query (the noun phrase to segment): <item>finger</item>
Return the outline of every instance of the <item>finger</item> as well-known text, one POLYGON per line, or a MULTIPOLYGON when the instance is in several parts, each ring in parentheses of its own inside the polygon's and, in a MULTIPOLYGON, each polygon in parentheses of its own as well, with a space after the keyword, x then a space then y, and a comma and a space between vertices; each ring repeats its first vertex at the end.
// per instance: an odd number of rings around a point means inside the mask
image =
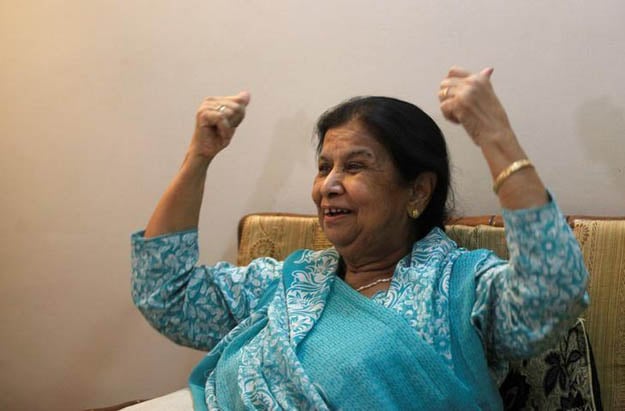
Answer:
POLYGON ((451 78, 445 78, 440 82, 440 86, 438 86, 442 89, 446 87, 453 87, 461 85, 464 81, 464 79, 462 78, 453 77, 451 78))
POLYGON ((241 91, 235 96, 233 96, 233 100, 242 105, 247 106, 249 103, 251 99, 251 95, 249 92, 245 91, 241 91))
POLYGON ((483 69, 480 73, 481 76, 485 76, 488 80, 491 77, 494 70, 494 68, 490 67, 486 67, 488 68, 483 69))
POLYGON ((216 123, 217 129, 222 140, 222 144, 227 145, 232 137, 233 133, 233 129, 227 118, 223 117, 216 123))
POLYGON ((441 103, 440 106, 441 111, 445 118, 451 122, 457 124, 461 123, 460 122, 454 113, 454 103, 448 100, 441 103))
POLYGON ((230 103, 226 101, 221 101, 219 102, 220 103, 209 108, 219 113, 223 117, 231 117, 238 109, 236 103, 230 103))
POLYGON ((219 112, 221 117, 220 122, 224 124, 228 129, 232 128, 231 121, 230 119, 233 118, 233 111, 225 106, 221 106, 219 112))
POLYGON ((218 109, 228 121, 231 127, 235 128, 241 123, 245 116, 245 105, 237 103, 231 100, 225 100, 218 109))
POLYGON ((224 97, 219 99, 213 98, 207 98, 202 105, 206 109, 217 111, 222 111, 226 108, 228 108, 232 111, 236 111, 238 104, 224 97))
POLYGON ((223 114, 211 107, 207 107, 203 105, 198 111, 197 116, 197 122, 199 127, 209 127, 216 126, 218 122, 220 122, 223 116, 223 114))
POLYGON ((452 66, 449 70, 447 77, 457 77, 462 78, 467 77, 471 75, 471 72, 460 67, 456 66, 452 66))
POLYGON ((444 87, 439 90, 438 95, 439 101, 444 101, 454 96, 454 88, 452 87, 444 87))
MULTIPOLYGON (((200 110, 205 110, 217 112, 222 117, 226 119, 226 124, 231 128, 235 128, 241 123, 245 116, 245 107, 249 102, 251 97, 249 92, 244 91, 234 96, 210 96, 205 98, 200 107, 200 110)), ((215 126, 218 119, 213 115, 209 115, 201 122, 204 124, 208 124, 215 126)))
POLYGON ((220 109, 226 112, 230 116, 234 115, 236 116, 240 116, 244 115, 246 106, 233 100, 226 99, 218 101, 217 109, 219 110, 221 106, 225 106, 228 110, 220 109))
POLYGON ((206 110, 211 110, 217 112, 222 117, 227 120, 226 122, 231 128, 235 128, 240 124, 243 119, 245 115, 245 106, 237 103, 231 100, 224 99, 226 100, 218 100, 214 101, 210 100, 206 102, 204 106, 206 110))
POLYGON ((227 96, 209 96, 204 99, 204 102, 222 103, 222 104, 226 101, 232 101, 238 104, 248 105, 251 99, 250 93, 246 91, 242 91, 235 95, 227 96))
POLYGON ((231 101, 245 106, 249 104, 251 97, 250 93, 246 91, 242 91, 235 95, 225 96, 218 96, 212 97, 213 100, 222 102, 227 101, 231 101))
POLYGON ((236 128, 239 125, 243 118, 243 114, 240 114, 225 106, 221 106, 221 108, 219 111, 221 118, 220 122, 229 130, 236 128))

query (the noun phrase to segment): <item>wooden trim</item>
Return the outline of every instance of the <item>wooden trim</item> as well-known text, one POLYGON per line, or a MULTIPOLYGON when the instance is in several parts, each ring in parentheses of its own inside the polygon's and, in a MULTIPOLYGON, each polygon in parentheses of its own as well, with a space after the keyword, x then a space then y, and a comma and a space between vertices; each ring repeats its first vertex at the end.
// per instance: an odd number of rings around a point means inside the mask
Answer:
POLYGON ((83 411, 116 411, 121 410, 127 407, 138 404, 145 401, 147 401, 143 399, 139 400, 137 400, 129 401, 112 406, 110 406, 102 408, 91 408, 83 411))

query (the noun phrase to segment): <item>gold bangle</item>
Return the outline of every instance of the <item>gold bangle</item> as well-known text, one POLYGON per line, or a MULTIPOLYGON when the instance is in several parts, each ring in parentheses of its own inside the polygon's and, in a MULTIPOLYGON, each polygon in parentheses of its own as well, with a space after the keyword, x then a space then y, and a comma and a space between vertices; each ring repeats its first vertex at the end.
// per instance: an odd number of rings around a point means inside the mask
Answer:
POLYGON ((529 167, 534 167, 530 160, 526 159, 521 159, 523 160, 518 160, 509 165, 509 166, 499 173, 494 182, 493 186, 493 190, 496 195, 500 187, 506 179, 508 179, 511 175, 520 170, 529 167))

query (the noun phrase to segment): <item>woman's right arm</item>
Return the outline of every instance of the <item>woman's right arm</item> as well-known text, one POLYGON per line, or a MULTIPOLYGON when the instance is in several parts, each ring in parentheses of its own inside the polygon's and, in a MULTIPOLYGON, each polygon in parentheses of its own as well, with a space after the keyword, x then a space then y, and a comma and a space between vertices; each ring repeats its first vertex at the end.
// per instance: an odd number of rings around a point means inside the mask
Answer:
POLYGON ((230 143, 236 128, 244 118, 245 108, 250 100, 250 94, 243 92, 235 96, 206 98, 197 110, 195 130, 183 165, 160 200, 144 232, 135 233, 132 237, 132 300, 148 321, 159 331, 177 343, 204 350, 209 349, 242 319, 249 315, 264 294, 278 276, 281 268, 281 263, 271 259, 260 259, 245 267, 236 267, 224 262, 211 267, 197 265, 198 256, 197 231, 207 169, 213 158, 230 143))
POLYGON ((215 156, 229 144, 235 132, 236 128, 244 118, 246 107, 250 100, 250 95, 246 92, 242 92, 235 96, 225 97, 209 97, 204 100, 197 111, 195 130, 186 156, 182 166, 158 203, 151 217, 144 233, 145 238, 197 228, 204 191, 204 185, 208 167, 215 156))
POLYGON ((190 230, 146 239, 141 231, 132 235, 132 297, 134 303, 149 323, 158 331, 176 343, 198 349, 208 351, 232 329, 255 310, 262 299, 277 284, 283 263, 270 258, 259 258, 243 268, 224 262, 211 266, 197 265, 198 255, 197 230, 190 230))

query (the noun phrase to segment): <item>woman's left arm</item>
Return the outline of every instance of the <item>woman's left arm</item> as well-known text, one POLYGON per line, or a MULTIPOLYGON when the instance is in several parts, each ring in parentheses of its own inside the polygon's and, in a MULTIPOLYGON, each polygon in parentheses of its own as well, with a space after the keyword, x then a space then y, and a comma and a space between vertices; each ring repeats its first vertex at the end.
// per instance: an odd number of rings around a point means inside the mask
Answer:
POLYGON ((481 336, 490 361, 517 359, 531 357, 550 347, 557 336, 570 327, 588 305, 589 299, 586 290, 588 276, 577 241, 555 202, 551 200, 543 206, 517 210, 504 210, 503 214, 506 227, 506 240, 510 256, 509 261, 501 260, 493 254, 482 263, 475 274, 476 288, 476 299, 472 311, 471 320, 481 336))
POLYGON ((557 206, 549 196, 534 167, 525 167, 508 174, 510 164, 528 159, 510 126, 506 113, 494 92, 490 79, 493 69, 486 69, 475 75, 454 66, 441 83, 439 97, 443 114, 451 121, 462 125, 472 139, 481 149, 495 181, 501 181, 496 192, 503 207, 510 261, 506 262, 493 257, 484 263, 476 277, 477 297, 472 319, 480 332, 491 358, 515 358, 528 357, 543 349, 552 337, 574 320, 588 304, 588 296, 585 289, 588 276, 577 241, 557 206), (498 178, 503 172, 505 178, 498 178))
MULTIPOLYGON (((439 97, 443 114, 449 120, 463 126, 476 145, 480 146, 494 180, 513 163, 527 158, 512 129, 505 111, 494 91, 490 79, 493 69, 489 68, 475 74, 457 67, 452 67, 440 86, 439 97)), ((535 169, 531 167, 526 167, 510 175, 503 181, 497 192, 501 204, 504 209, 513 210, 540 206, 548 202, 547 192, 535 169)))

